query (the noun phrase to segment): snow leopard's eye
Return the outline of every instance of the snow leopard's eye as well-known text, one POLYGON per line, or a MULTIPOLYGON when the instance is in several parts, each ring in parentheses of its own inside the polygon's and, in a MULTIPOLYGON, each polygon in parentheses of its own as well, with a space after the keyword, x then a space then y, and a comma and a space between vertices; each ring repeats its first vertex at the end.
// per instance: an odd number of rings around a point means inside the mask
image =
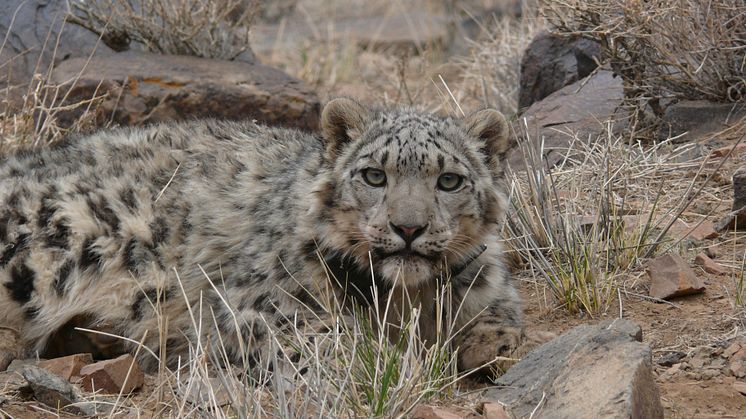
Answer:
POLYGON ((362 171, 363 178, 370 186, 377 187, 383 187, 386 183, 386 174, 381 170, 373 168, 367 168, 362 171))
POLYGON ((444 173, 438 178, 437 185, 439 189, 447 192, 451 192, 456 190, 462 185, 463 181, 463 177, 457 174, 453 173, 444 173))

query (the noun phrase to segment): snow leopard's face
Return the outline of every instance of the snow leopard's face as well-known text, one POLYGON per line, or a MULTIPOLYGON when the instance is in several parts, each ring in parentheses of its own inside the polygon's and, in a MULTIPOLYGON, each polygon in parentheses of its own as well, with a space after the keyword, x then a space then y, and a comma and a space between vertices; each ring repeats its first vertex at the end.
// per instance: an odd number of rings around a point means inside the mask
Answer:
POLYGON ((357 263, 372 264, 375 272, 391 284, 400 283, 415 285, 432 280, 440 275, 453 273, 479 255, 486 235, 495 234, 497 222, 503 211, 501 195, 495 183, 502 175, 502 159, 509 146, 506 121, 498 112, 490 110, 480 111, 462 120, 440 117, 411 110, 371 111, 348 99, 338 99, 326 106, 322 122, 327 143, 327 158, 333 179, 327 186, 329 213, 334 226, 333 241, 356 259, 357 263))

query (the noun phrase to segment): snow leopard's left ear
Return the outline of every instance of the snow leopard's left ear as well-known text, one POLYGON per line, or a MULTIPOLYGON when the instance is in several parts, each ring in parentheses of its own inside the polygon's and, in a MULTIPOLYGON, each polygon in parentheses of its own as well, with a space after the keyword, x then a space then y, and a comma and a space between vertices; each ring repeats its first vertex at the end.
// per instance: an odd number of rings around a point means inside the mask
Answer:
POLYGON ((326 148, 325 156, 328 161, 334 161, 339 155, 346 144, 360 137, 363 133, 370 117, 370 112, 357 102, 348 98, 338 98, 331 101, 324 107, 321 117, 321 126, 326 148))
POLYGON ((466 117, 463 122, 468 134, 476 139, 481 143, 480 147, 487 158, 488 166, 495 176, 501 176, 504 169, 504 161, 507 153, 513 145, 509 133, 509 126, 507 121, 503 115, 498 111, 491 109, 485 109, 476 112, 466 117))

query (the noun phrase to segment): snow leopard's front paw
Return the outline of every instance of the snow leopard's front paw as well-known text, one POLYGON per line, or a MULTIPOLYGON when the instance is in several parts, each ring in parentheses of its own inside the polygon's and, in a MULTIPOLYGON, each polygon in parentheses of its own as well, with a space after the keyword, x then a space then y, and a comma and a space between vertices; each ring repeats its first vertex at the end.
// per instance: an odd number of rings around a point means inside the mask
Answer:
POLYGON ((456 340, 458 348, 458 364, 459 370, 464 372, 477 370, 473 373, 482 378, 487 378, 504 373, 511 365, 518 361, 517 352, 523 342, 523 330, 519 327, 502 326, 481 321, 465 331, 462 338, 456 340))

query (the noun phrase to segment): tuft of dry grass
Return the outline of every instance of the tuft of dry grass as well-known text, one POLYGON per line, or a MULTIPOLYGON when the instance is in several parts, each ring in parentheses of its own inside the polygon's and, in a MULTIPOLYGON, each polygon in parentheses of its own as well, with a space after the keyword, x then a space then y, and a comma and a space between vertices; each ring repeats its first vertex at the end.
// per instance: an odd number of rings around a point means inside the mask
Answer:
POLYGON ((547 3, 544 12, 548 19, 560 32, 578 34, 600 41, 614 71, 622 76, 626 87, 626 96, 641 106, 649 106, 659 117, 663 114, 666 99, 708 100, 716 102, 746 102, 746 4, 740 0, 715 0, 703 2, 698 0, 654 1, 620 0, 560 0, 547 3))
POLYGON ((258 9, 256 0, 180 0, 176 1, 162 0, 68 0, 70 12, 68 19, 101 35, 104 42, 116 51, 128 49, 131 41, 142 43, 149 51, 165 54, 184 55, 232 60, 246 52, 250 52, 249 35, 249 28, 258 9))

